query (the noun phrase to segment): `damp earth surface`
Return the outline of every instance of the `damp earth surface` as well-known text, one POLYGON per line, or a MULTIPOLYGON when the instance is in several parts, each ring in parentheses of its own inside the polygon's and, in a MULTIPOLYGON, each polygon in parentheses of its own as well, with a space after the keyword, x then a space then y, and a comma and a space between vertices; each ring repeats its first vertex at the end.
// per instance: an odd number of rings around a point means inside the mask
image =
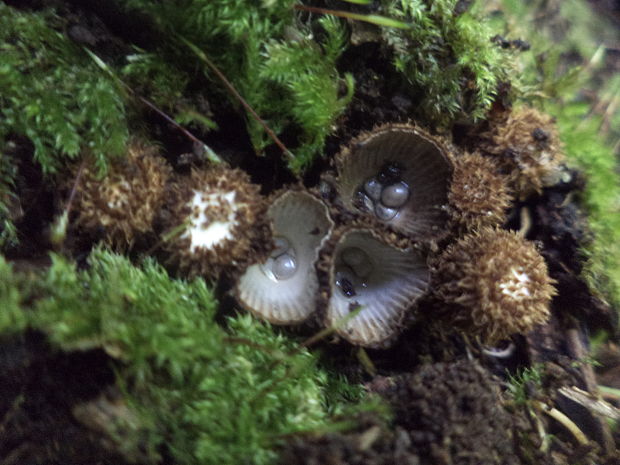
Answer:
MULTIPOLYGON (((613 291, 591 279, 592 241, 607 234, 588 209, 590 172, 551 153, 562 151, 567 116, 547 116, 568 93, 596 113, 609 94, 591 94, 602 75, 618 80, 619 51, 610 46, 596 77, 584 75, 582 89, 564 88, 567 80, 551 78, 591 59, 571 38, 569 13, 550 4, 519 7, 504 1, 485 8, 468 1, 421 2, 429 29, 407 26, 412 13, 393 1, 245 2, 185 2, 172 9, 142 1, 93 2, 30 0, 4 2, 0 14, 12 27, 5 38, 16 82, 36 73, 41 86, 28 95, 22 120, 1 94, 0 214, 2 233, 0 344, 0 462, 36 464, 212 464, 605 464, 619 463, 620 385, 617 306, 613 291), (489 331, 485 317, 462 317, 463 298, 436 275, 441 254, 473 231, 508 230, 544 263, 541 311, 534 324, 489 331), (442 199, 427 209, 429 231, 398 229, 422 183, 409 181, 410 168, 392 159, 347 187, 339 170, 372 132, 405 126, 437 140, 438 151, 461 154, 460 162, 441 158, 428 191, 442 199), (388 274, 379 262, 383 255, 406 256, 405 300, 395 290, 396 315, 386 311, 368 323, 371 343, 341 320, 356 315, 388 274), (484 89, 478 68, 457 65, 472 53, 467 43, 451 43, 456 32, 483 42, 478 64, 504 54, 488 71, 494 88, 484 89), (50 98, 70 102, 64 107, 46 101, 46 75, 57 86, 52 68, 70 81, 94 83, 74 102, 67 91, 50 98), (544 22, 538 42, 567 45, 554 61, 525 41, 527 30, 513 27, 519 17, 544 22), (207 208, 236 202, 233 189, 220 196, 199 191, 193 180, 209 178, 228 186, 244 184, 243 203, 228 213, 207 208), (517 79, 498 70, 511 60, 524 60, 545 89, 528 94, 517 79), (503 24, 507 34, 478 38, 472 30, 473 13, 503 24), (44 122, 88 106, 88 95, 97 103, 66 125, 44 122), (83 194, 88 184, 112 193, 114 202, 83 194), (266 282, 259 299, 241 287, 244 281, 266 282), (296 229, 306 221, 313 223, 303 242, 295 239, 296 229), (207 40, 197 25, 201 12, 212 27, 207 40), (537 106, 544 110, 532 110, 522 127, 515 122, 522 109, 537 106), (523 126, 527 141, 521 153, 513 148, 523 126), (238 208, 252 212, 247 222, 236 221, 238 208), (458 183, 449 176, 469 172, 471 181, 458 183), (359 244, 367 237, 378 244, 369 252, 359 244), (141 213, 130 220, 118 220, 134 207, 141 213), (91 134, 91 126, 105 128, 103 137, 91 134), (193 254, 200 245, 211 249, 198 257, 193 254), (331 316, 330 299, 340 302, 331 316), (221 166, 236 170, 230 179, 221 166)), ((530 275, 518 266, 498 285, 503 296, 518 300, 531 298, 530 275)), ((619 10, 612 2, 575 2, 597 21, 606 14, 618 41, 619 10)), ((615 138, 614 119, 602 110, 606 137, 615 138)), ((469 274, 457 291, 471 288, 469 274)), ((467 301, 485 302, 479 294, 467 301)))

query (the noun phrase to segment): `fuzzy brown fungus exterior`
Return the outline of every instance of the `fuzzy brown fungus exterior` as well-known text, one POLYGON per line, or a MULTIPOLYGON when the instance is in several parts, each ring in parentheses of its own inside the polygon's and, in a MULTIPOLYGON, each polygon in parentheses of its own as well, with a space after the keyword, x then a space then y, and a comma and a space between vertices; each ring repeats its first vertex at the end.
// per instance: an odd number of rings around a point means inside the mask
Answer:
POLYGON ((84 166, 77 187, 75 201, 75 209, 78 213, 75 225, 91 232, 103 231, 103 241, 116 250, 124 250, 131 247, 137 238, 151 230, 154 218, 163 202, 166 183, 171 175, 171 169, 160 155, 157 147, 138 140, 132 140, 128 145, 126 156, 112 161, 106 176, 101 179, 93 166, 84 166))
POLYGON ((449 185, 452 174, 452 151, 442 138, 430 134, 417 126, 404 124, 388 124, 362 134, 355 139, 336 156, 336 167, 338 175, 336 187, 340 201, 346 210, 375 219, 388 228, 417 241, 437 241, 447 230, 446 225, 449 219, 447 211, 449 185))
POLYGON ((544 260, 533 243, 512 232, 490 228, 485 228, 468 235, 451 245, 434 261, 432 282, 434 294, 445 306, 448 320, 468 334, 480 337, 482 343, 491 345, 512 335, 530 331, 536 325, 545 323, 549 317, 549 306, 552 296, 556 294, 544 260))
POLYGON ((543 187, 552 185, 559 180, 561 173, 561 166, 564 160, 558 131, 552 117, 530 107, 524 107, 513 111, 510 115, 492 124, 491 135, 491 143, 485 148, 498 156, 498 160, 510 178, 512 185, 520 198, 524 198, 534 193, 540 193, 543 187))
POLYGON ((477 153, 465 154, 455 159, 455 164, 453 178, 448 196, 452 220, 459 231, 466 231, 477 230, 485 226, 500 226, 506 219, 506 212, 511 204, 511 197, 506 177, 498 172, 496 163, 490 158, 477 153))
POLYGON ((164 225, 164 249, 169 253, 171 261, 177 264, 181 273, 187 276, 202 276, 210 280, 215 280, 224 272, 234 275, 245 270, 249 265, 264 260, 271 249, 271 230, 266 214, 266 202, 260 194, 258 186, 251 183, 248 175, 240 170, 218 165, 204 170, 194 170, 189 178, 180 178, 169 188, 164 225))

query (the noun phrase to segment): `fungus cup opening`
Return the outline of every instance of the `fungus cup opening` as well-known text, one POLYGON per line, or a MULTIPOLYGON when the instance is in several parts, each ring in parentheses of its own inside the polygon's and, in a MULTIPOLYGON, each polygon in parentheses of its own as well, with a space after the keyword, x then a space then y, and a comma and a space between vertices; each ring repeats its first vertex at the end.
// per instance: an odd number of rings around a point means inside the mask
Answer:
POLYGON ((392 246, 378 232, 368 229, 354 229, 343 233, 333 250, 333 259, 329 267, 329 294, 326 319, 327 325, 338 327, 336 331, 353 344, 365 346, 381 346, 395 336, 406 311, 420 297, 425 293, 430 279, 426 261, 420 252, 412 248, 403 249, 392 246), (339 327, 339 322, 351 312, 360 309, 360 313, 339 327))
POLYGON ((191 242, 190 246, 190 250, 195 253, 197 248, 205 248, 209 249, 213 248, 227 240, 234 240, 233 229, 238 225, 237 215, 237 211, 243 206, 235 203, 236 197, 235 191, 223 193, 216 193, 206 194, 194 189, 192 198, 187 205, 192 212, 189 223, 187 228, 181 236, 181 238, 189 238, 191 242), (210 218, 212 210, 219 210, 221 219, 214 220, 210 218))
POLYGON ((315 269, 320 249, 329 236, 333 223, 330 218, 327 206, 309 192, 298 190, 277 193, 268 211, 275 235, 274 249, 267 260, 249 267, 239 279, 235 287, 236 298, 242 306, 258 316, 275 324, 297 324, 308 318, 316 310, 316 295, 319 287, 315 269))
POLYGON ((437 239, 448 219, 446 211, 448 191, 452 173, 452 159, 448 149, 438 137, 432 136, 413 126, 403 125, 388 125, 362 135, 352 142, 349 147, 337 156, 336 163, 339 177, 338 192, 347 209, 375 217, 393 229, 417 240, 437 239))

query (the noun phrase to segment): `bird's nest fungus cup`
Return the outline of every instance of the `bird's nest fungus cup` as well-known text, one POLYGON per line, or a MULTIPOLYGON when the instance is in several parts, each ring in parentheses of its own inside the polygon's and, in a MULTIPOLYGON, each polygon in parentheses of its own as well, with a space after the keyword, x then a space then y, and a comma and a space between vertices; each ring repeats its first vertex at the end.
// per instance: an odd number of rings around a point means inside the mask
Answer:
POLYGON ((445 306, 446 314, 450 323, 462 328, 468 334, 479 336, 482 342, 491 345, 516 333, 527 333, 536 325, 545 323, 549 317, 549 305, 555 291, 544 260, 533 243, 512 232, 490 228, 484 228, 468 235, 448 247, 435 261, 433 268, 433 292, 445 306))
POLYGON ((506 219, 506 213, 511 204, 511 196, 506 177, 497 171, 496 163, 490 158, 477 153, 461 155, 455 158, 455 163, 453 177, 448 196, 450 204, 451 218, 456 230, 465 232, 479 229, 486 226, 494 227, 503 224, 506 219))
POLYGON ((327 245, 322 251, 318 269, 322 278, 321 307, 325 309, 325 325, 334 328, 343 338, 356 345, 372 347, 380 347, 388 345, 398 333, 407 310, 426 292, 429 281, 429 272, 424 254, 405 242, 396 240, 392 234, 362 225, 351 225, 336 229, 327 245))
POLYGON ((444 231, 447 220, 447 196, 452 170, 450 150, 440 139, 415 126, 393 124, 380 127, 369 133, 365 133, 357 138, 336 157, 336 165, 338 173, 337 190, 345 209, 375 218, 389 228, 415 240, 438 240, 444 231))
POLYGON ((514 110, 506 117, 493 123, 488 136, 491 142, 486 145, 485 149, 491 153, 495 154, 498 162, 504 171, 509 177, 511 185, 520 198, 524 198, 534 193, 540 193, 542 188, 557 183, 561 178, 563 173, 562 168, 565 158, 562 149, 557 128, 552 117, 529 107, 514 110))
POLYGON ((266 217, 266 202, 259 192, 260 188, 250 182, 248 175, 242 171, 221 166, 215 166, 207 170, 192 172, 190 177, 177 180, 169 189, 166 211, 164 248, 168 253, 172 262, 176 264, 183 273, 190 276, 199 275, 215 281, 223 272, 234 275, 244 270, 251 264, 261 260, 267 256, 271 249, 271 230, 266 217))
MULTIPOLYGON (((118 251, 133 247, 135 241, 152 230, 153 221, 164 200, 165 186, 172 173, 171 169, 160 155, 157 147, 135 139, 128 144, 126 157, 112 160, 106 177, 101 179, 94 167, 89 164, 83 168, 81 178, 77 184, 75 209, 78 213, 75 223, 79 228, 95 234, 100 233, 105 243, 118 251)), ((76 175, 80 171, 76 166, 76 175)))
POLYGON ((311 193, 300 189, 278 191, 273 195, 268 211, 274 234, 274 247, 268 259, 250 266, 237 282, 235 289, 236 298, 242 306, 253 313, 275 324, 298 324, 307 319, 316 309, 316 297, 318 290, 318 281, 315 268, 319 255, 319 251, 327 239, 333 227, 327 206, 311 193))

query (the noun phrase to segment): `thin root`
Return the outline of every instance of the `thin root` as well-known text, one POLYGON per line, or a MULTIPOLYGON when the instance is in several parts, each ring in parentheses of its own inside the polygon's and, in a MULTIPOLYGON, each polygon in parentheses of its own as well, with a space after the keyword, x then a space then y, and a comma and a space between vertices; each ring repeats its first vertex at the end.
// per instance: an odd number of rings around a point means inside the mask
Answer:
POLYGON ((542 411, 565 427, 581 445, 585 445, 589 444, 589 441, 585 435, 573 421, 562 412, 539 401, 533 401, 536 408, 542 411))

